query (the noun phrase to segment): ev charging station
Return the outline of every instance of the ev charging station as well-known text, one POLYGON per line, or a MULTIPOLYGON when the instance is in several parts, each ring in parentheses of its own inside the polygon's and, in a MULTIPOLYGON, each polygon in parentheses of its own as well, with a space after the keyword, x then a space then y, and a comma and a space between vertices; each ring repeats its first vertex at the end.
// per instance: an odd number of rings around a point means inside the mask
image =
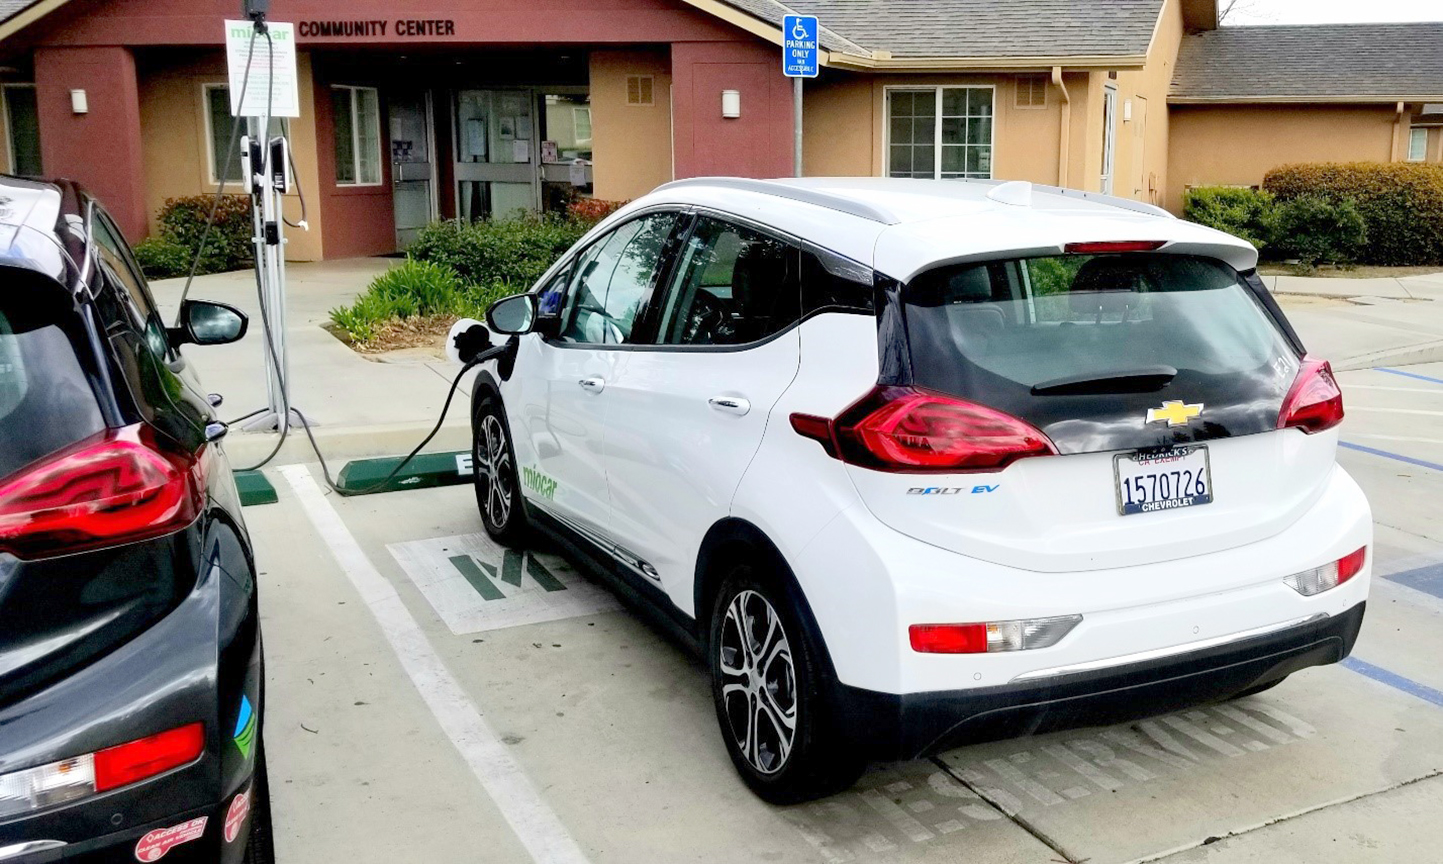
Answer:
POLYGON ((265 22, 270 0, 243 0, 244 21, 225 21, 228 68, 233 117, 246 117, 246 134, 240 137, 242 188, 252 201, 254 252, 265 344, 265 371, 267 382, 267 407, 243 425, 249 431, 288 431, 291 410, 288 391, 289 369, 286 346, 285 231, 283 197, 291 188, 289 143, 284 136, 268 136, 272 118, 292 118, 300 116, 294 25, 265 22))

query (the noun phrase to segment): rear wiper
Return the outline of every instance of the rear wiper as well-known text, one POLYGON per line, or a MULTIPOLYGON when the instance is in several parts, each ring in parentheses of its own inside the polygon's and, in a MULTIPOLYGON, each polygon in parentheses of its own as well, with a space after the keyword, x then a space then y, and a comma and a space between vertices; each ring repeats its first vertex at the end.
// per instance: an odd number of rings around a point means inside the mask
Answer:
POLYGON ((1040 396, 1063 395, 1075 395, 1152 392, 1164 388, 1177 374, 1177 369, 1163 364, 1122 371, 1099 374, 1093 373, 1061 377, 1038 383, 1031 388, 1031 394, 1040 396))

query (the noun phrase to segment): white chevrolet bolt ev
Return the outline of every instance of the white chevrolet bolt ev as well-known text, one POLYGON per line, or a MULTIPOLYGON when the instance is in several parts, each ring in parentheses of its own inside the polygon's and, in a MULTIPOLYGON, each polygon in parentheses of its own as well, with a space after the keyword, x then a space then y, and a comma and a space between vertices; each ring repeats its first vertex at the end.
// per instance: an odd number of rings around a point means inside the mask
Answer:
POLYGON ((1251 245, 1138 202, 1022 183, 869 179, 698 179, 668 184, 607 218, 550 269, 530 293, 498 302, 487 315, 491 331, 509 337, 509 350, 481 372, 473 397, 477 503, 490 536, 514 546, 539 529, 700 646, 708 665, 722 738, 741 777, 764 800, 795 803, 854 783, 868 759, 912 758, 960 743, 1126 719, 1261 691, 1303 668, 1346 657, 1360 629, 1370 580, 1371 510, 1361 490, 1334 460, 1343 400, 1328 363, 1310 356, 1258 278, 1251 245))

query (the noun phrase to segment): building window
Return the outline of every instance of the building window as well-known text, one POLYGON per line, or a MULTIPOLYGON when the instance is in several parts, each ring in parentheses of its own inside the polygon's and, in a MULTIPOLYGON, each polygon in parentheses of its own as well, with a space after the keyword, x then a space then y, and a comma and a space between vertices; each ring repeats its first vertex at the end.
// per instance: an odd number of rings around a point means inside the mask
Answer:
MULTIPOLYGON (((234 147, 230 146, 234 119, 231 114, 229 87, 222 84, 205 84, 203 90, 206 106, 207 139, 210 145, 208 166, 210 183, 216 185, 220 184, 222 169, 226 184, 233 184, 241 180, 241 167, 239 135, 234 147)), ((288 136, 288 126, 282 118, 271 118, 269 137, 288 136)), ((239 134, 246 134, 247 128, 243 122, 239 134)))
POLYGON ((589 145, 592 140, 592 123, 591 110, 589 106, 577 106, 572 108, 576 143, 580 145, 589 145))
POLYGON ((340 186, 378 186, 382 181, 379 94, 376 88, 341 86, 332 88, 336 170, 336 184, 340 186))
POLYGON ((36 91, 34 85, 5 85, 3 89, 6 127, 9 143, 10 170, 14 174, 22 176, 43 176, 41 157, 36 91))
POLYGON ((1408 152, 1408 161, 1426 161, 1428 138, 1428 128, 1412 128, 1410 132, 1408 152))
POLYGON ((1046 106, 1048 80, 1046 76, 1038 75, 1029 75, 1016 78, 1016 96, 1015 105, 1019 108, 1040 108, 1046 106))
POLYGON ((887 90, 888 112, 888 176, 931 179, 992 178, 994 87, 976 87, 897 88, 887 90))
POLYGON ((650 106, 654 104, 654 77, 647 75, 629 75, 627 79, 627 104, 637 106, 650 106))

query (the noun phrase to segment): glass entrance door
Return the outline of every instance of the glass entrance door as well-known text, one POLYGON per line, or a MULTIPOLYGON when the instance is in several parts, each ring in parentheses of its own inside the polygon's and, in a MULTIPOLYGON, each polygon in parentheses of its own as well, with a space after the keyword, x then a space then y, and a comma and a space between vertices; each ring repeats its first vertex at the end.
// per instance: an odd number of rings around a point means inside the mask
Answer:
POLYGON ((434 153, 429 92, 425 92, 393 93, 389 98, 390 132, 393 187, 393 201, 397 248, 403 251, 413 242, 419 230, 436 218, 436 204, 434 180, 434 153))
POLYGON ((540 205, 537 164, 539 149, 533 97, 530 90, 461 90, 455 96, 457 213, 460 218, 469 220, 515 216, 517 211, 530 212, 537 210, 540 205))

